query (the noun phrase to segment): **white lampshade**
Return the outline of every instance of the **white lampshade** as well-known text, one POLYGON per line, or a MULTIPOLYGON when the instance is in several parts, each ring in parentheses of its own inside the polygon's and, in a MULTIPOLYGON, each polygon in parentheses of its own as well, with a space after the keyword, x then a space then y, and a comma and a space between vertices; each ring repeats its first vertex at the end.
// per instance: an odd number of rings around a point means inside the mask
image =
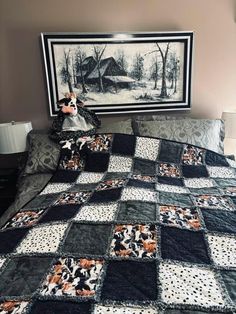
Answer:
POLYGON ((225 137, 228 138, 236 139, 236 111, 224 111, 222 114, 222 118, 225 122, 225 137))
POLYGON ((16 122, 6 123, 0 124, 0 154, 6 154, 17 153, 26 151, 26 142, 27 134, 32 130, 32 126, 31 122, 30 122, 24 121, 26 122, 16 122))

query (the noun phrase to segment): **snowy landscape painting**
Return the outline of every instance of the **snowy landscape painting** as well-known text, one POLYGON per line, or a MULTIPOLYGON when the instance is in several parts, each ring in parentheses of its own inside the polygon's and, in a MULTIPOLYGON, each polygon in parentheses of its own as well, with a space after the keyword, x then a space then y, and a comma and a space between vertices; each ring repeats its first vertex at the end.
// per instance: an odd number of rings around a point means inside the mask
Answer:
POLYGON ((57 101, 64 97, 65 93, 75 92, 80 100, 89 108, 100 114, 143 112, 148 112, 162 110, 190 109, 192 48, 193 32, 167 33, 104 34, 68 33, 45 33, 41 35, 42 39, 48 91, 51 117, 58 112, 57 101))

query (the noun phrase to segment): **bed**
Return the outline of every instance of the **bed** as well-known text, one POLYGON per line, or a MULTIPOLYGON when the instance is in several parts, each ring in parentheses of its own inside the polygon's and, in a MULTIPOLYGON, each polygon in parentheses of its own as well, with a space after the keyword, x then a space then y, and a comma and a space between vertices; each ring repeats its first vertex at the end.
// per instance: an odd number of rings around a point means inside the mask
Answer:
MULTIPOLYGON (((204 147, 190 143, 197 135, 187 141, 171 140, 156 136, 164 126, 176 124, 178 129, 185 123, 192 124, 184 119, 173 121, 167 118, 156 121, 135 121, 130 132, 130 123, 123 123, 127 131, 111 133, 104 129, 85 141, 81 139, 69 150, 47 145, 44 163, 33 163, 32 159, 36 153, 35 144, 38 138, 42 148, 42 134, 34 133, 31 137, 31 150, 16 201, 0 220, 0 313, 145 313, 231 313, 235 312, 236 290, 236 162, 222 154, 222 122, 217 121, 215 129, 205 122, 204 126, 217 134, 218 138, 204 135, 201 142, 204 147), (77 157, 82 150, 83 158, 77 157)), ((192 126, 196 133, 196 120, 192 126)))

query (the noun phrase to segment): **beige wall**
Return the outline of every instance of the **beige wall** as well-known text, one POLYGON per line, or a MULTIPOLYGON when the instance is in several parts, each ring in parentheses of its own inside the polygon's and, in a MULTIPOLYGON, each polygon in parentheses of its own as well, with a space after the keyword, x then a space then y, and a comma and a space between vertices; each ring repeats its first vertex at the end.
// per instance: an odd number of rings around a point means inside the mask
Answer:
MULTIPOLYGON (((49 118, 46 87, 41 49, 39 38, 40 32, 71 32, 151 31, 180 31, 191 30, 195 31, 194 63, 192 86, 192 109, 191 114, 196 117, 206 117, 215 118, 220 117, 223 109, 236 109, 236 35, 235 0, 113 0, 0 0, 0 123, 12 120, 31 120, 35 129, 49 126, 51 122, 49 118)), ((105 122, 122 117, 103 118, 105 122)))

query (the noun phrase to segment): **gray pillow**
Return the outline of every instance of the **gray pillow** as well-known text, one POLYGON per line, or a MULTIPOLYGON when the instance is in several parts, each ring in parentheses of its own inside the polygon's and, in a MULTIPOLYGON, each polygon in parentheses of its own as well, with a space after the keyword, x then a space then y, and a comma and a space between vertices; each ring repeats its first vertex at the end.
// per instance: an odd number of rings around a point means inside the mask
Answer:
POLYGON ((57 167, 60 151, 60 146, 48 138, 48 133, 39 130, 37 131, 34 130, 29 133, 28 138, 29 149, 27 162, 24 170, 23 175, 29 174, 42 173, 49 173, 55 171, 57 167))
POLYGON ((224 121, 219 119, 212 120, 208 119, 185 119, 181 120, 149 121, 136 121, 136 125, 138 130, 138 135, 145 136, 149 136, 156 137, 173 140, 181 142, 188 143, 218 152, 223 154, 224 150, 223 143, 225 134, 224 133, 224 121))
POLYGON ((132 124, 132 120, 131 119, 127 119, 127 120, 118 121, 113 123, 107 124, 102 124, 100 128, 98 130, 97 128, 97 133, 120 133, 129 134, 133 134, 132 124))

